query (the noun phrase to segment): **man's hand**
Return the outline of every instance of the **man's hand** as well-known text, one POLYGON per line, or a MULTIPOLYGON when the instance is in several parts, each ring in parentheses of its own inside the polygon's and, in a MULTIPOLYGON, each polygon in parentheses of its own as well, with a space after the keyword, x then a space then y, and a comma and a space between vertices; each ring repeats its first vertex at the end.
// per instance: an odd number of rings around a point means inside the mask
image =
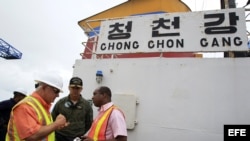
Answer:
POLYGON ((60 114, 56 117, 55 122, 55 123, 57 127, 57 129, 61 129, 69 125, 69 122, 67 122, 65 116, 61 114, 60 114))

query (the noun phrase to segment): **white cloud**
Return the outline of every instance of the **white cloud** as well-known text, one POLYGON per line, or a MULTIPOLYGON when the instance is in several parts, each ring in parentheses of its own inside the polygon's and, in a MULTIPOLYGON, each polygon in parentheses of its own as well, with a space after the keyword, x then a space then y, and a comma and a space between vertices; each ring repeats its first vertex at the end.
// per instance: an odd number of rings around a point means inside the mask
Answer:
MULTIPOLYGON (((21 60, 6 60, 0 57, 0 95, 0 101, 12 97, 12 91, 18 87, 24 87, 31 93, 34 89, 34 85, 33 76, 35 72, 46 70, 58 70, 63 77, 64 81, 64 93, 60 96, 65 96, 68 92, 67 88, 68 82, 73 73, 73 69, 72 67, 76 59, 80 59, 81 58, 80 54, 84 49, 82 42, 87 40, 87 38, 84 34, 83 30, 76 24, 81 20, 126 1, 127 0, 93 0, 89 1, 83 0, 76 0, 72 1, 66 0, 6 0, 0 0, 0 17, 1 21, 0 26, 0 37, 19 50, 24 54, 21 60)), ((196 11, 210 9, 219 9, 220 7, 217 0, 184 0, 192 9, 196 11)), ((237 0, 237 5, 242 5, 248 0, 237 0)))
POLYGON ((22 59, 18 60, 6 60, 0 57, 0 94, 1 92, 0 101, 7 99, 13 96, 12 92, 18 87, 23 87, 29 92, 34 91, 34 80, 33 76, 35 72, 50 70, 58 70, 63 77, 64 81, 64 92, 61 96, 67 95, 68 91, 67 86, 69 80, 73 73, 73 66, 76 59, 80 59, 81 58, 80 54, 84 49, 82 42, 87 40, 87 38, 84 34, 83 30, 79 27, 78 22, 79 21, 92 15, 125 1, 126 0, 110 0, 104 1, 94 0, 90 1, 78 0, 71 1, 65 0, 35 0, 37 1, 29 0, 25 0, 21 1, 17 0, 0 0, 0 16, 1 20, 0 29, 0 37, 14 47, 23 53, 22 59))

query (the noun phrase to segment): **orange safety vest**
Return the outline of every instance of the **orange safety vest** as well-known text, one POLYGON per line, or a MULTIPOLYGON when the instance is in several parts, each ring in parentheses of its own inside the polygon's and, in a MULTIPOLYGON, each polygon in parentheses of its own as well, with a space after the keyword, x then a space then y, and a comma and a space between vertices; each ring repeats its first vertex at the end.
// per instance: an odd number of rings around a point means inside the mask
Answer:
POLYGON ((116 106, 112 105, 114 106, 112 106, 107 110, 97 117, 93 123, 88 134, 88 137, 92 138, 94 141, 99 140, 106 140, 106 131, 108 123, 109 118, 112 112, 115 108, 119 110, 116 106))
MULTIPOLYGON (((40 125, 45 126, 51 124, 53 121, 51 116, 47 114, 46 110, 44 108, 38 100, 30 96, 27 96, 27 97, 13 107, 13 109, 22 103, 26 103, 32 107, 36 112, 39 120, 40 125)), ((6 141, 24 141, 22 140, 21 140, 18 134, 15 123, 13 119, 13 111, 12 109, 11 115, 8 126, 8 131, 6 135, 6 141)), ((56 133, 52 132, 45 138, 40 141, 55 141, 55 134, 56 133)))

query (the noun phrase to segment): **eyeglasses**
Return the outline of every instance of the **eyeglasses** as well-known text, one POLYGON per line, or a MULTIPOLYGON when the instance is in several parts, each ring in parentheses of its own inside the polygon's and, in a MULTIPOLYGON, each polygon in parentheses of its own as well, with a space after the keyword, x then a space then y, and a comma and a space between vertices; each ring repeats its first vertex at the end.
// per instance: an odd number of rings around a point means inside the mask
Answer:
POLYGON ((59 94, 60 92, 60 90, 56 88, 52 87, 51 87, 53 91, 55 94, 59 94))

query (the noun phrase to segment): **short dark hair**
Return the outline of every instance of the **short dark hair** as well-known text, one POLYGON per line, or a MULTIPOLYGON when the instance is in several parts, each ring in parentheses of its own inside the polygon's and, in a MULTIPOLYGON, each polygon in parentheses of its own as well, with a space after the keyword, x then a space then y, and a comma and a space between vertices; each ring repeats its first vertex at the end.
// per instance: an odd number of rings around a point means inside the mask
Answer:
POLYGON ((99 87, 99 92, 102 94, 106 93, 109 97, 112 97, 112 94, 110 88, 106 86, 103 86, 99 87))

